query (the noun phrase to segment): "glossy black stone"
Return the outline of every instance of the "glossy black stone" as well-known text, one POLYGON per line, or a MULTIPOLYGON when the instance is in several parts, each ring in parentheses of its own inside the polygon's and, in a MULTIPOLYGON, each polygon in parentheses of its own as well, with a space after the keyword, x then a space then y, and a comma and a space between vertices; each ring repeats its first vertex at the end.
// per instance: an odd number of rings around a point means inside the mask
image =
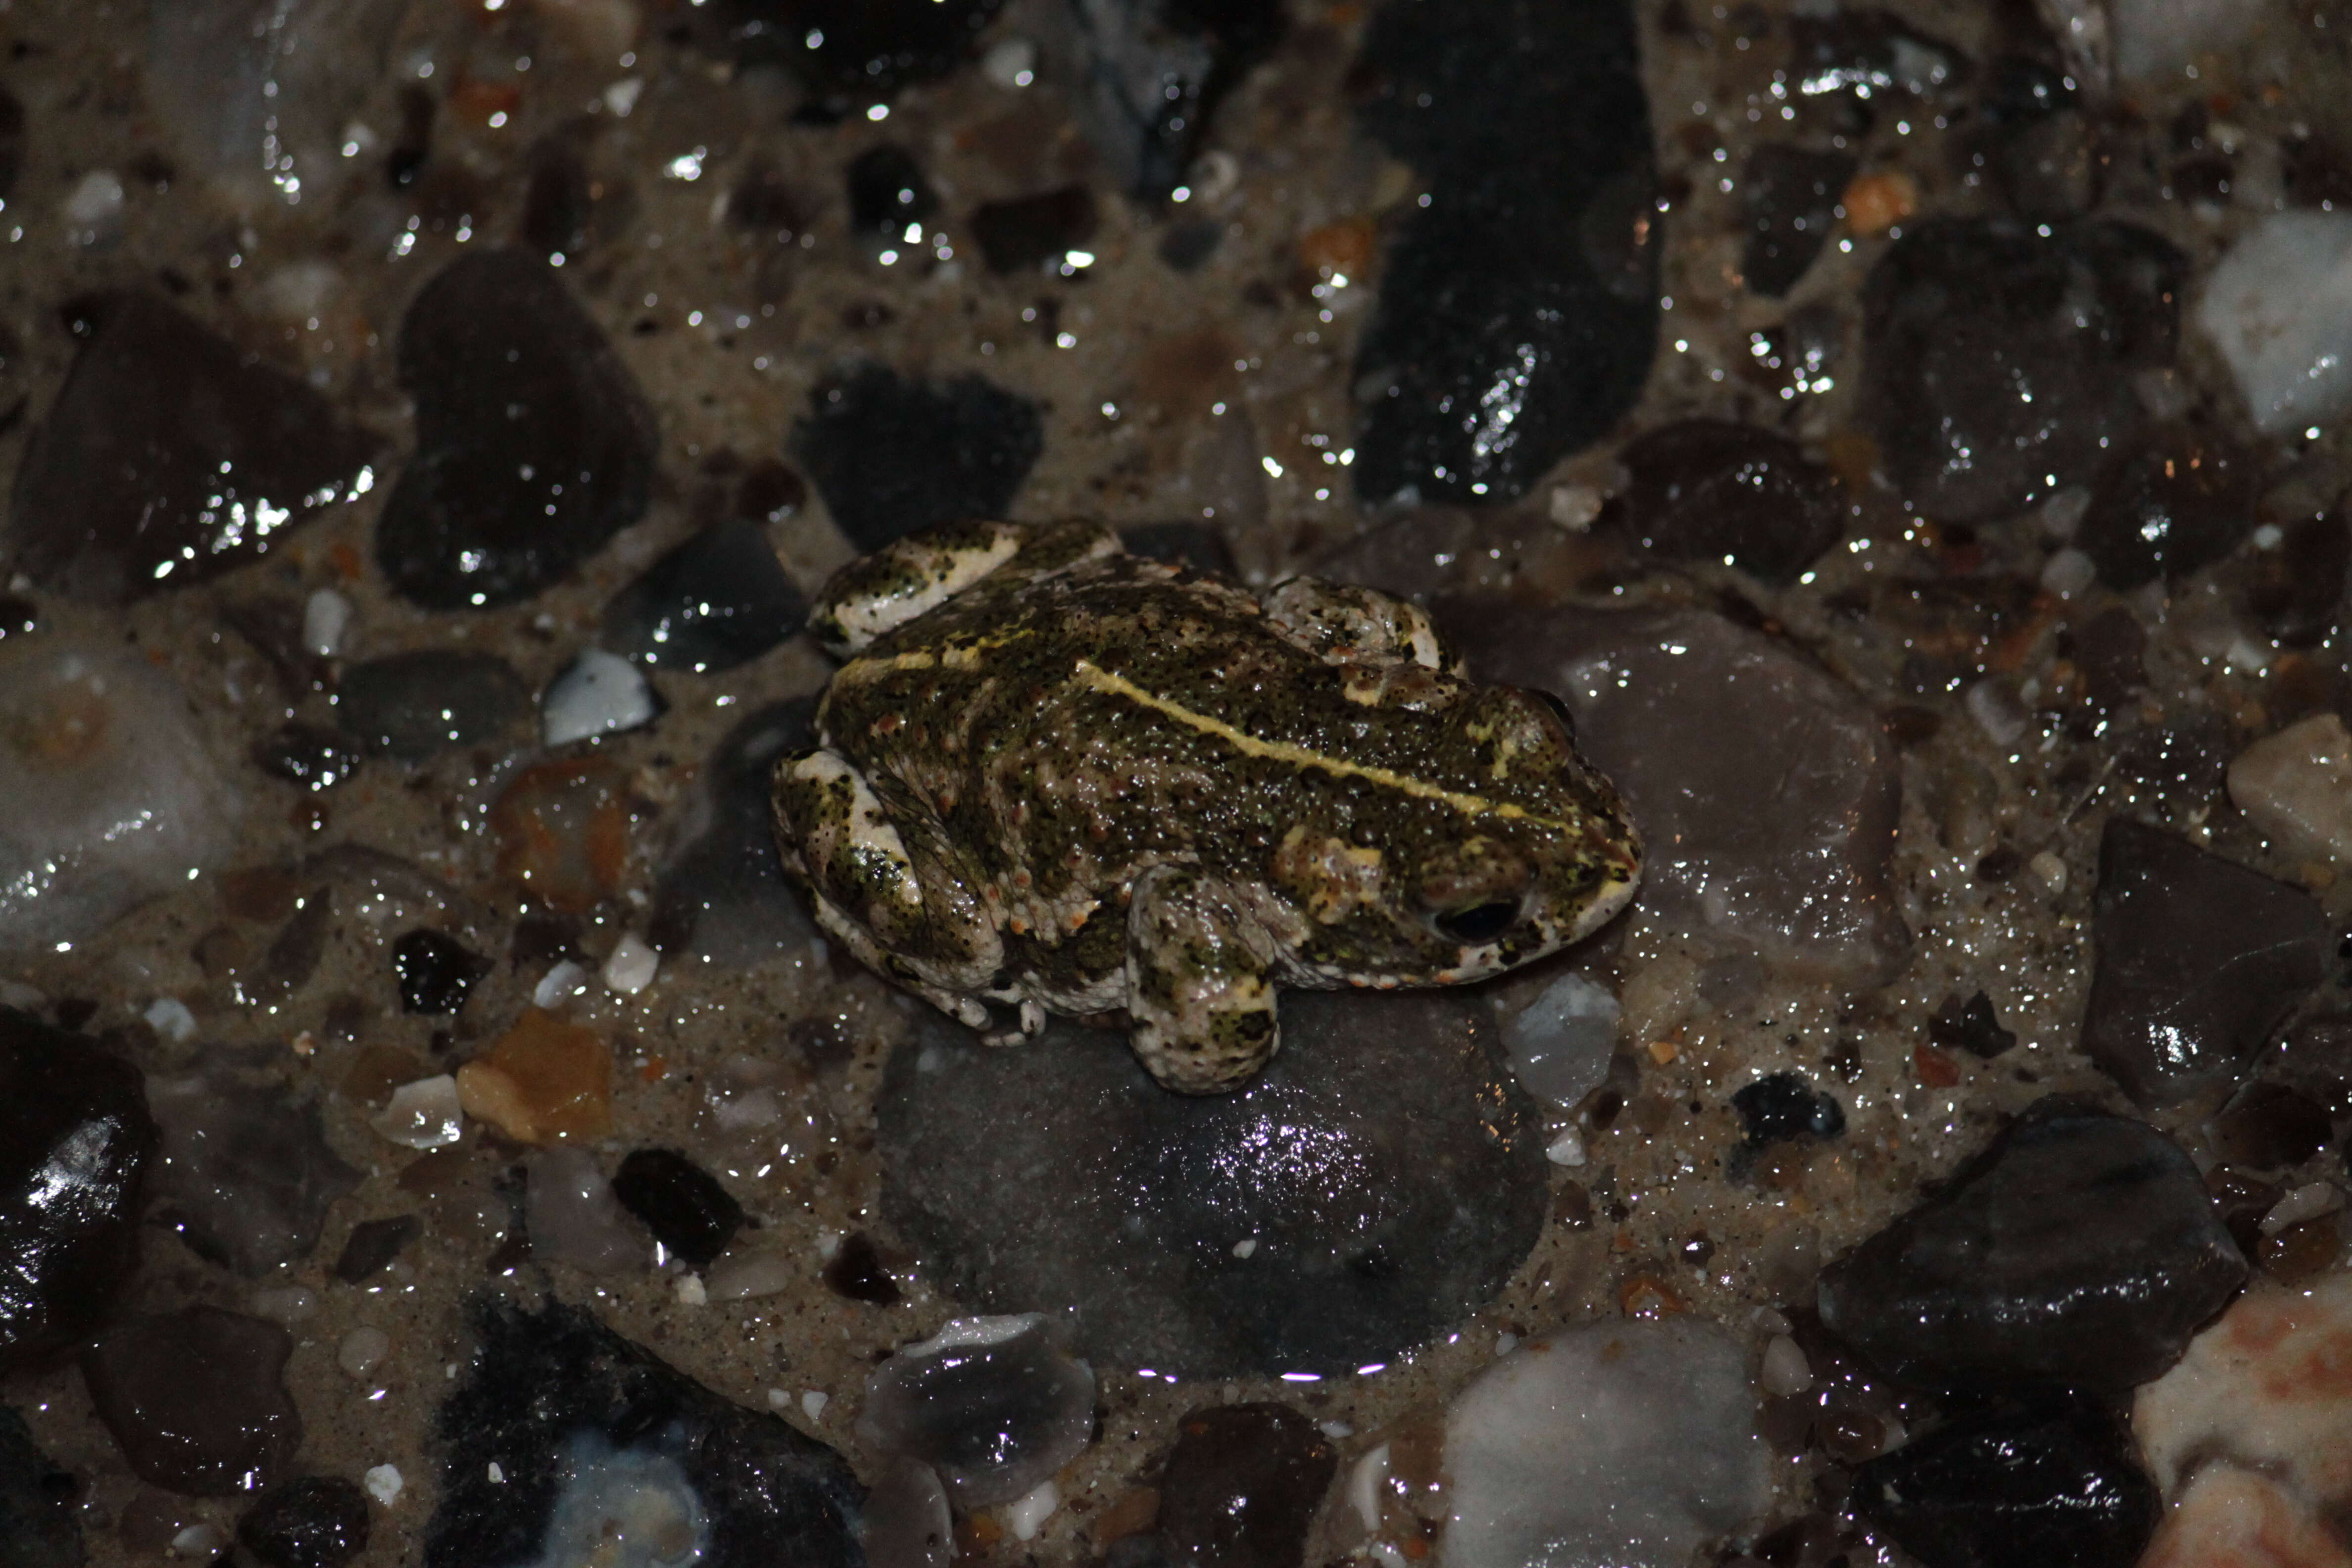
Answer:
POLYGON ((866 1568, 857 1526, 865 1493, 843 1457, 772 1415, 753 1412, 701 1386, 578 1309, 552 1301, 534 1310, 499 1297, 478 1299, 470 1312, 476 1349, 435 1422, 442 1464, 437 1505, 424 1532, 423 1568, 476 1568, 535 1561, 583 1445, 676 1464, 708 1520, 701 1563, 707 1568, 866 1568), (494 1460, 501 1479, 488 1479, 494 1460))
POLYGON ((294 721, 255 745, 253 755, 256 764, 271 775, 314 792, 327 790, 347 780, 361 762, 361 752, 351 740, 334 731, 294 721))
POLYGON ((909 243, 906 233, 910 225, 920 230, 938 212, 939 201, 909 152, 897 144, 887 144, 868 150, 848 163, 845 175, 852 228, 857 233, 889 241, 909 243))
POLYGON ((1221 100, 1281 38, 1286 16, 1278 0, 1095 0, 1069 8, 1079 45, 1077 109, 1087 132, 1122 187, 1150 202, 1164 201, 1181 184, 1221 100))
POLYGON ((493 654, 435 648, 392 655, 350 667, 337 689, 336 719, 343 732, 368 752, 385 754, 403 762, 420 762, 452 747, 496 742, 523 725, 533 710, 533 694, 510 665, 493 654))
POLYGON ((1312 1418, 1282 1404, 1252 1403, 1199 1408, 1178 1421, 1178 1439, 1161 1479, 1158 1534, 1171 1563, 1201 1568, 1297 1568, 1304 1562, 1307 1532, 1339 1464, 1332 1443, 1312 1418))
POLYGON ((651 1148, 634 1151, 623 1160, 611 1185, 621 1205, 645 1225, 664 1247, 696 1268, 707 1267, 727 1246, 745 1221, 743 1207, 713 1176, 676 1150, 651 1148))
POLYGON ((823 1275, 828 1288, 845 1298, 877 1305, 891 1305, 901 1300, 902 1291, 883 1264, 871 1238, 862 1231, 845 1237, 835 1257, 827 1263, 823 1275))
POLYGON ((451 1016, 461 1010, 472 987, 493 967, 491 962, 446 934, 422 926, 405 933, 394 942, 391 955, 403 1013, 451 1016))
POLYGON ((654 416, 628 370, 547 264, 524 251, 494 249, 463 256, 428 282, 403 317, 397 356, 400 384, 416 403, 416 445, 384 505, 376 538, 377 563, 396 591, 431 610, 496 606, 530 597, 563 579, 646 510, 657 439, 654 416))
POLYGON ((342 1477, 310 1475, 272 1486, 237 1521, 237 1542, 266 1568, 341 1568, 366 1548, 371 1533, 368 1499, 357 1484, 342 1477))
POLYGON ((2136 436, 2147 420, 2133 384, 2137 373, 2172 364, 2188 261, 2169 242, 2141 227, 2105 220, 2037 226, 2005 218, 1952 217, 1909 225, 1874 265, 1864 290, 1863 416, 1889 477, 1907 500, 1941 521, 1975 522, 2014 514, 2062 488, 2089 483, 2114 447, 2136 436))
POLYGON ((1822 1271, 1819 1298, 1821 1320, 1891 1377, 1961 1393, 2064 1386, 2119 1393, 2160 1374, 2177 1360, 2193 1332, 2224 1306, 2245 1279, 2248 1266, 2214 1208, 2197 1167, 2179 1146, 2149 1125, 2055 1097, 2037 1102, 1945 1187, 1822 1271))
POLYGON ((16 474, 10 515, 0 535, 0 554, 43 589, 100 605, 120 605, 216 576, 278 550, 300 526, 362 488, 373 440, 344 422, 327 398, 297 375, 255 358, 174 306, 142 293, 110 293, 81 303, 89 332, 56 403, 28 438, 16 474))
POLYGON ((723 521, 697 534, 660 558, 608 604, 603 616, 603 646, 647 666, 707 673, 730 669, 758 657, 796 634, 807 619, 808 602, 790 579, 761 524, 740 519, 723 521))
POLYGON ((1851 153, 1766 142, 1751 151, 1744 169, 1742 198, 1748 234, 1742 256, 1742 271, 1750 292, 1769 298, 1782 298, 1816 260, 1833 226, 1842 195, 1859 166, 1851 153))
POLYGON ((1991 1059, 2012 1048, 2017 1043, 2016 1034, 2001 1026, 1988 994, 1980 989, 1964 1001, 1956 994, 1948 996, 1928 1021, 1927 1031, 1931 1043, 1942 1048, 1965 1051, 1982 1059, 1991 1059))
POLYGON ((1001 274, 1034 269, 1050 261, 1056 261, 1090 240, 1098 227, 1097 206, 1091 193, 1082 184, 1074 184, 1028 196, 984 204, 973 212, 970 225, 990 270, 1001 274))
POLYGON ((937 384, 909 380, 880 365, 867 365, 814 389, 810 415, 795 423, 793 450, 853 545, 863 552, 933 524, 961 519, 1003 517, 1044 447, 1043 426, 1036 405, 973 374, 937 384))
POLYGON ((2255 466, 2252 458, 2219 432, 2178 424, 2156 426, 2110 457, 2101 469, 2074 536, 2075 544, 2093 558, 2102 582, 2119 590, 2137 587, 2162 577, 2174 582, 2229 554, 2254 527, 2255 466))
POLYGON ((1732 1104, 1741 1117, 1747 1142, 1757 1147, 1805 1136, 1833 1138, 1845 1131, 1843 1108, 1832 1094, 1815 1090, 1802 1074, 1783 1071, 1759 1079, 1732 1094, 1732 1104))
POLYGON ((106 1052, 87 1037, 68 1034, 18 1012, 0 1008, 0 1370, 22 1365, 68 1349, 92 1332, 109 1313, 135 1261, 140 1201, 158 1139, 137 1068, 106 1052))
POLYGON ((806 120, 832 120, 891 96, 906 84, 947 75, 969 55, 978 36, 1001 7, 1003 0, 723 0, 718 8, 730 51, 740 63, 782 62, 803 79, 815 100, 802 111, 806 120))
POLYGON ((80 1568, 86 1558, 76 1501, 80 1487, 75 1477, 55 1466, 37 1447, 20 1415, 11 1406, 0 1405, 0 1568, 80 1568))
POLYGON ((362 1222, 353 1226, 331 1271, 337 1279, 347 1284, 361 1284, 384 1270, 422 1231, 422 1221, 415 1215, 404 1215, 362 1222))
POLYGON ((702 765, 700 819, 709 823, 703 833, 684 844, 660 869, 650 933, 659 951, 730 968, 750 966, 803 944, 816 933, 802 894, 789 883, 775 848, 770 776, 779 758, 811 743, 814 699, 794 698, 754 710, 730 731, 702 765))
POLYGON ((2153 826, 2115 816, 2103 834, 2093 924, 2095 966, 2082 1036, 2084 1051, 2141 1105, 2171 1104, 2203 1087, 2233 1080, 2274 1029, 2323 979, 2332 942, 2324 910, 2309 895, 2153 826))
POLYGON ((133 1471, 153 1486, 193 1496, 227 1496, 270 1485, 289 1469, 301 1441, 302 1425, 282 1378, 294 1342, 285 1329, 272 1322, 213 1307, 199 1306, 123 1321, 84 1352, 80 1362, 94 1409, 133 1471))
POLYGON ((2031 1563, 2080 1568, 2132 1568, 2156 1529, 2162 1509, 2157 1487, 2139 1464, 2129 1435, 2111 1415, 2067 1408, 1993 1415, 1954 1423, 1864 1466, 1854 1477, 1852 1504, 1929 1568, 2018 1568, 2031 1563))
POLYGON ((1374 14, 1359 69, 1378 86, 1362 111, 1366 131, 1425 180, 1429 205, 1409 208, 1378 275, 1379 302, 1360 342, 1353 381, 1362 405, 1353 468, 1359 496, 1374 503, 1406 495, 1470 503, 1513 500, 1558 460, 1602 436, 1638 395, 1654 353, 1658 315, 1656 271, 1663 222, 1654 204, 1650 132, 1631 8, 1622 0, 1395 0, 1374 14))
POLYGON ((1648 552, 1677 562, 1727 561, 1769 583, 1790 583, 1843 531, 1848 510, 1842 487, 1826 468, 1807 458, 1795 443, 1773 431, 1729 421, 1694 419, 1653 429, 1628 445, 1620 455, 1632 478, 1622 495, 1624 524, 1648 552))

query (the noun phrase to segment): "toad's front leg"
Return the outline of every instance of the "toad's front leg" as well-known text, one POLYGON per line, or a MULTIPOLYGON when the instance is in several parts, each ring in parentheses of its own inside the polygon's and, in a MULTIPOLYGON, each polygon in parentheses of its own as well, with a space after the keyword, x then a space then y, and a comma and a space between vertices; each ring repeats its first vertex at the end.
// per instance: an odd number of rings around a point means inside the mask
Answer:
POLYGON ((1189 1094, 1222 1093, 1237 1089, 1258 1072, 1278 1049, 1273 939, 1223 883, 1189 867, 1159 867, 1136 880, 1129 909, 1127 971, 1132 1047, 1152 1077, 1164 1088, 1189 1094))

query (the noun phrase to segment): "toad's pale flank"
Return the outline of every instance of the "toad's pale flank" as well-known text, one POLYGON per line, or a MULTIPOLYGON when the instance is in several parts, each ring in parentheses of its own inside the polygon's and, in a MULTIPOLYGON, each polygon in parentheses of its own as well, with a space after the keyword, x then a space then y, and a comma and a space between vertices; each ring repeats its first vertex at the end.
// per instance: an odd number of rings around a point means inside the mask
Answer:
POLYGON ((912 535, 847 566, 828 585, 813 625, 844 662, 819 709, 819 747, 780 762, 773 780, 777 834, 785 863, 811 889, 821 926, 868 965, 993 1038, 1013 1037, 988 1005, 1017 1007, 1018 1032, 1035 1034, 1049 1013, 1127 1016, 1137 1054, 1161 1085, 1189 1093, 1225 1092, 1249 1080, 1278 1048, 1275 988, 1448 984, 1483 978, 1581 939, 1625 907, 1639 879, 1641 843, 1617 792, 1575 752, 1564 708, 1547 694, 1468 682, 1422 609, 1372 590, 1297 578, 1262 594, 1127 553, 1098 524, 971 521, 912 535))

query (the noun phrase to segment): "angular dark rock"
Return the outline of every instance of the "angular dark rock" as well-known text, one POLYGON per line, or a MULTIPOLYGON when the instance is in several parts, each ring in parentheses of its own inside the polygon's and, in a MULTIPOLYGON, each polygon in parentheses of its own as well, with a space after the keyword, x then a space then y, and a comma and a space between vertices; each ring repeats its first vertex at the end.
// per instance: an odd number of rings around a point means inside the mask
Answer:
POLYGON ((2095 475, 2110 449, 2135 436, 2147 420, 2133 384, 2137 372, 2170 366, 2177 348, 2187 260, 2172 245, 2146 229, 2105 220, 2036 226, 2004 218, 1951 217, 1909 226, 1874 266, 1864 291, 1864 416, 1886 472, 1907 500, 1940 521, 1972 522, 2010 515, 2095 475))
POLYGON ((15 1010, 0 1009, 0 1369, 16 1367, 67 1350, 94 1331, 107 1315, 135 1263, 138 1210, 158 1133, 144 1100, 140 1071, 84 1037, 65 1033, 15 1010))
POLYGON ((2302 1165, 2334 1140, 2334 1130, 2328 1106, 2321 1100, 2284 1084, 2257 1081, 2235 1096, 2212 1122, 2211 1142, 2214 1153, 2226 1163, 2256 1172, 2275 1173, 2302 1165))
POLYGON ((1096 1378, 1089 1369, 1056 1346, 1042 1315, 953 1320, 935 1338, 902 1348, 868 1376, 857 1435, 872 1449, 927 1464, 938 1474, 951 1499, 968 1510, 1018 1499, 1052 1476, 1086 1447, 1095 1426, 1096 1378))
POLYGON ((1282 37, 1286 9, 1276 0, 1081 0, 1068 8, 1077 35, 1083 86, 1076 98, 1079 115, 1091 141, 1123 188, 1150 202, 1164 201, 1183 179, 1221 100, 1282 37))
POLYGON ((852 110, 887 100, 904 85, 946 75, 961 62, 1004 0, 723 0, 718 10, 730 52, 740 64, 782 62, 803 79, 816 102, 803 117, 836 121, 852 110))
POLYGON ((789 883, 775 849, 770 774, 780 757, 810 743, 814 699, 795 698, 753 711, 730 731, 703 765, 699 796, 689 808, 689 825, 699 825, 659 874, 651 932, 660 952, 725 968, 747 967, 792 948, 801 948, 816 934, 803 896, 789 883))
POLYGON ((1832 1138, 1845 1131, 1844 1109, 1833 1095, 1814 1089, 1802 1074, 1783 1071, 1757 1079, 1732 1094, 1732 1104, 1740 1116, 1747 1142, 1754 1148, 1804 1137, 1832 1138))
POLYGON ((355 1186, 361 1176, 325 1142, 317 1102, 296 1100, 278 1080, 216 1063, 194 1073, 150 1079, 148 1100, 161 1131, 160 1156, 152 1178, 156 1216, 198 1255, 250 1278, 309 1256, 318 1240, 328 1205, 355 1186))
POLYGON ((811 415, 795 424, 793 449, 845 533, 857 549, 867 552, 898 537, 946 521, 1003 517, 1043 448, 1043 426, 1036 405, 973 374, 936 384, 908 380, 880 365, 866 365, 814 390, 811 415))
POLYGON ((86 1557, 76 1502, 79 1484, 72 1475, 57 1468, 37 1447, 20 1415, 12 1407, 0 1405, 0 1568, 81 1568, 86 1557))
POLYGON ((1001 274, 1033 270, 1090 241, 1099 224, 1092 194, 1082 184, 1072 184, 1029 196, 983 204, 971 216, 971 228, 991 271, 1001 274))
POLYGON ((2064 1408, 1978 1417, 1941 1428, 1864 1466, 1853 1479, 1853 1506, 1930 1568, 2011 1568, 2027 1563, 2066 1564, 2068 1568, 2132 1568, 2150 1539, 2163 1512, 2158 1489, 2139 1462, 2130 1436, 2114 1418, 2090 1410, 2064 1408))
POLYGON ((2141 1105, 2172 1104, 2203 1086, 2232 1080, 2281 1022, 2323 979, 2331 940, 2324 910, 2308 894, 2194 846, 2173 834, 2119 816, 2109 819, 2102 839, 2094 919, 2095 970, 2082 1033, 2084 1050, 2141 1105))
POLYGON ((2208 710, 2189 712, 2167 723, 2131 730, 2116 744, 2115 754, 2119 773, 2156 790, 2179 794, 2195 800, 2209 800, 2222 785, 2228 763, 2235 751, 2228 720, 2223 715, 2208 710))
POLYGON ((1194 1376, 1273 1372, 1345 1373, 1424 1342, 1493 1297, 1540 1234, 1549 1205, 1541 1115, 1507 1070, 1491 1012, 1481 1000, 1440 993, 1382 995, 1291 992, 1283 998, 1284 1050, 1263 1077, 1237 1094, 1204 1100, 1169 1095, 1150 1083, 1120 1037, 1060 1025, 1017 1050, 989 1050, 946 1019, 922 1018, 887 1063, 877 1116, 884 1215, 912 1245, 920 1272, 963 1303, 982 1310, 1017 1310, 1042 1300, 1078 1307, 1077 1349, 1096 1362, 1194 1376))
POLYGON ((577 1308, 551 1301, 535 1310, 502 1299, 484 1298, 471 1310, 478 1348, 434 1424, 442 1460, 438 1504, 424 1532, 424 1568, 470 1568, 539 1561, 555 1535, 585 1558, 597 1538, 575 1539, 572 1531, 594 1522, 602 1492, 653 1485, 698 1508, 704 1521, 699 1562, 707 1568, 864 1568, 856 1525, 865 1494, 843 1457, 772 1415, 747 1410, 702 1387, 577 1308))
POLYGON ((422 1221, 415 1215, 404 1215, 362 1222, 353 1226, 331 1271, 335 1279, 346 1284, 362 1284, 388 1268, 422 1230, 422 1221))
POLYGON ((370 1536, 369 1501, 358 1484, 341 1477, 310 1475, 273 1486, 238 1520, 237 1542, 267 1568, 341 1568, 367 1547, 370 1536))
POLYGON ((1845 525, 1847 507, 1842 488, 1827 468, 1806 458, 1795 443, 1772 431, 1728 421, 1693 419, 1651 430, 1626 447, 1620 457, 1632 477, 1622 496, 1625 523, 1644 550, 1673 562, 1727 561, 1769 583, 1788 584, 1837 540, 1845 525))
POLYGON ((2148 1125, 2054 1097, 2037 1102, 1944 1188, 1823 1270, 1818 1300, 1822 1321, 1894 1378, 1969 1393, 2064 1386, 2118 1394, 2160 1374, 2245 1279, 2247 1265, 2214 1208, 2195 1165, 2179 1146, 2148 1125))
POLYGON ((938 211, 939 200, 910 153, 894 143, 872 148, 851 162, 845 173, 851 226, 855 233, 886 241, 911 243, 907 235, 908 227, 926 226, 938 211))
POLYGON ((425 926, 404 933, 393 945, 392 954, 402 1013, 412 1015, 450 1016, 460 1012, 473 986, 494 967, 492 961, 471 951, 452 937, 425 926))
POLYGON ((384 505, 375 541, 378 563, 397 592, 429 609, 490 607, 526 599, 562 580, 646 510, 656 449, 655 417, 626 368, 551 268, 524 251, 492 249, 462 257, 427 283, 403 319, 398 349, 399 381, 416 405, 416 445, 384 505))
POLYGON ((2171 423, 2150 429, 2107 458, 2093 487, 2090 502, 2076 530, 2074 542, 2095 563, 2102 582, 2117 590, 2136 588, 2162 577, 2174 582, 2229 554, 2253 528, 2256 477, 2254 461, 2221 433, 2171 423))
POLYGON ((354 665, 345 671, 337 689, 337 721, 346 734, 368 750, 404 762, 420 762, 452 747, 494 742, 528 721, 533 707, 532 693, 511 666, 496 655, 450 649, 421 649, 354 665))
POLYGON ((1178 1440, 1161 1479, 1158 1533, 1172 1563, 1203 1568, 1296 1568, 1304 1562, 1308 1529, 1337 1470, 1338 1456, 1330 1441, 1309 1416, 1281 1404, 1255 1403, 1204 1407, 1184 1415, 1178 1423, 1178 1440))
POLYGON ((289 723, 254 747, 254 762, 267 773, 313 792, 325 790, 347 780, 361 762, 360 751, 350 740, 333 731, 299 721, 289 723))
POLYGON ((1843 151, 1816 151, 1777 142, 1763 142, 1749 153, 1743 174, 1743 207, 1748 231, 1741 268, 1750 292, 1769 298, 1783 297, 1817 258, 1835 222, 1843 193, 1859 167, 1855 157, 1843 151))
POLYGON ((683 1154, 669 1149, 649 1148, 634 1151, 623 1160, 611 1184, 622 1206, 646 1226, 665 1247, 694 1267, 706 1268, 727 1246, 746 1220, 742 1206, 715 1178, 683 1154))
POLYGON ((843 1238, 839 1249, 823 1270, 826 1286, 839 1296, 876 1305, 893 1305, 902 1299, 902 1291, 883 1264, 872 1239, 862 1231, 843 1238))
POLYGON ((1620 0, 1459 0, 1454 4, 1391 3, 1374 14, 1360 67, 1379 86, 1363 112, 1367 132, 1427 181, 1428 205, 1411 210, 1378 275, 1379 302, 1360 342, 1354 381, 1362 408, 1353 468, 1360 497, 1494 503, 1516 499, 1559 459, 1600 437, 1638 395, 1655 350, 1660 216, 1654 205, 1650 132, 1631 8, 1620 0))
POLYGON ((1950 994, 1927 1023, 1929 1041, 1940 1048, 1965 1051, 1987 1061, 2015 1047, 2018 1036, 2000 1025, 1988 994, 1980 989, 1963 1002, 1957 993, 1950 994))
POLYGON ((344 423, 326 398, 297 375, 252 357, 172 305, 140 293, 110 293, 89 301, 79 316, 90 330, 58 400, 28 439, 16 479, 10 518, 0 536, 0 557, 44 589, 100 605, 118 605, 207 579, 261 557, 331 505, 364 490, 373 439, 344 423))
POLYGON ((609 602, 603 616, 603 646, 647 666, 709 673, 730 669, 758 657, 796 634, 807 619, 808 603, 785 572, 764 530, 757 521, 738 519, 704 530, 664 555, 609 602))
POLYGON ((289 1467, 301 1442, 302 1426, 282 1377, 293 1342, 287 1330, 273 1322, 205 1305, 124 1321, 83 1352, 81 1364, 94 1408, 134 1472, 152 1485, 186 1495, 222 1497, 273 1484, 289 1467))

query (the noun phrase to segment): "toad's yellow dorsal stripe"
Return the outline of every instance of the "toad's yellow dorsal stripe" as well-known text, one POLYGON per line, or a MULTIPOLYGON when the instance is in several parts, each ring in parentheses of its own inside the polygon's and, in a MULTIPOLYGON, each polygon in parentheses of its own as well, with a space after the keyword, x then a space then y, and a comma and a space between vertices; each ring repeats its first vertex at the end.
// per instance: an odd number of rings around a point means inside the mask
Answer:
POLYGON ((1513 804, 1448 789, 1389 769, 1349 763, 1293 743, 1260 739, 1216 718, 1193 710, 1081 658, 1076 665, 1076 678, 1095 690, 1136 701, 1200 732, 1219 738, 1244 754, 1320 770, 1336 775, 1360 778, 1419 798, 1441 802, 1471 817, 1490 813, 1507 818, 1528 820, 1570 833, 1580 832, 1581 826, 1524 810, 1513 804))

